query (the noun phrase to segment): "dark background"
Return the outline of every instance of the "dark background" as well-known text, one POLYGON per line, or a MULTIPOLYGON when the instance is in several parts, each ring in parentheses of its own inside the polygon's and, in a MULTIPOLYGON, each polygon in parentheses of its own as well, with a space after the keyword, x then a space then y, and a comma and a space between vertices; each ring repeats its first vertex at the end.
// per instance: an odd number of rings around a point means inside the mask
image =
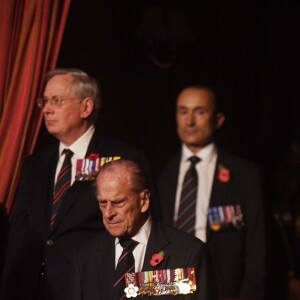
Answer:
MULTIPOLYGON (((179 91, 187 84, 207 84, 213 87, 226 114, 226 123, 217 136, 219 143, 240 156, 257 163, 262 167, 264 182, 266 215, 268 235, 268 279, 269 299, 284 299, 279 290, 284 287, 285 251, 278 228, 273 219, 273 212, 287 199, 299 203, 299 154, 300 122, 298 105, 299 95, 299 19, 298 1, 286 0, 269 1, 261 0, 254 1, 174 0, 149 1, 145 0, 73 0, 71 6, 57 67, 79 68, 99 79, 103 98, 103 105, 97 125, 103 136, 121 138, 133 144, 145 152, 155 167, 161 164, 179 145, 176 134, 175 119, 175 99, 179 91)), ((51 139, 43 126, 36 149, 45 145, 51 139)))
MULTIPOLYGON (((176 96, 182 87, 188 84, 200 83, 213 86, 226 113, 226 122, 218 140, 230 150, 243 157, 264 164, 268 161, 280 160, 292 141, 299 138, 298 96, 299 71, 299 41, 297 1, 262 1, 162 0, 158 1, 136 0, 115 0, 105 1, 73 0, 71 6, 57 67, 78 67, 100 80, 103 99, 103 106, 98 123, 103 135, 122 138, 141 148, 151 160, 159 162, 178 145, 175 129, 174 109, 176 96)), ((44 128, 40 135, 44 136, 44 128)))

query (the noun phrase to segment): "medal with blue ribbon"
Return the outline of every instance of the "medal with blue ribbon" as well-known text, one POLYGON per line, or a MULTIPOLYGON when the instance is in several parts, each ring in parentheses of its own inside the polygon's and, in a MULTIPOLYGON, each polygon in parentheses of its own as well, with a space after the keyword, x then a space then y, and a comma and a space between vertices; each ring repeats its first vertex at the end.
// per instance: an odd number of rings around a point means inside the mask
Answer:
POLYGON ((209 207, 208 214, 208 220, 210 228, 214 231, 218 231, 222 229, 226 229, 232 227, 237 228, 235 229, 240 229, 245 226, 245 224, 243 220, 243 216, 240 205, 228 205, 226 206, 219 206, 209 207))

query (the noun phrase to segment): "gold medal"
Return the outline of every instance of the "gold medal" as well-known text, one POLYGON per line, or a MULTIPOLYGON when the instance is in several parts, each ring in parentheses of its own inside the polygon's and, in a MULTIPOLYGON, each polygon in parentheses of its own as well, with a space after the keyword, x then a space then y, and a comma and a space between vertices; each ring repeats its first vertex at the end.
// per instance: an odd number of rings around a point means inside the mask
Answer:
POLYGON ((221 227, 220 223, 214 222, 211 224, 211 229, 214 231, 218 231, 222 228, 221 227))

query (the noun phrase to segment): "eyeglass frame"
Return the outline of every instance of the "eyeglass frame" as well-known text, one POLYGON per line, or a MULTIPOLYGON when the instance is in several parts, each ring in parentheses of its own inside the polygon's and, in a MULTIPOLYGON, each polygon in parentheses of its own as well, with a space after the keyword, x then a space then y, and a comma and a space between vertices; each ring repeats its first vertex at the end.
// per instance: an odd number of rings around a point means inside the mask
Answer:
POLYGON ((58 108, 62 106, 63 101, 75 100, 79 100, 81 101, 87 97, 79 97, 65 98, 61 96, 57 96, 50 99, 49 99, 46 97, 40 97, 36 99, 37 106, 41 109, 43 109, 48 103, 52 106, 58 108), (40 103, 40 101, 43 101, 43 104, 40 103))

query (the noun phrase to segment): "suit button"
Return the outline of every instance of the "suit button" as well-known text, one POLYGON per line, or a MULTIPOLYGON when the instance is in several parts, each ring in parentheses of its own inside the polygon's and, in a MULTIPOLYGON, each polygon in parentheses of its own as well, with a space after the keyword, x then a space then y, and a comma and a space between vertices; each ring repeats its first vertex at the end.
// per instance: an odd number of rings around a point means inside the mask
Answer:
POLYGON ((46 241, 46 243, 49 247, 50 246, 53 244, 53 240, 51 239, 50 239, 46 241))
POLYGON ((45 277, 46 275, 46 260, 45 260, 41 262, 41 266, 40 273, 41 277, 45 277))

